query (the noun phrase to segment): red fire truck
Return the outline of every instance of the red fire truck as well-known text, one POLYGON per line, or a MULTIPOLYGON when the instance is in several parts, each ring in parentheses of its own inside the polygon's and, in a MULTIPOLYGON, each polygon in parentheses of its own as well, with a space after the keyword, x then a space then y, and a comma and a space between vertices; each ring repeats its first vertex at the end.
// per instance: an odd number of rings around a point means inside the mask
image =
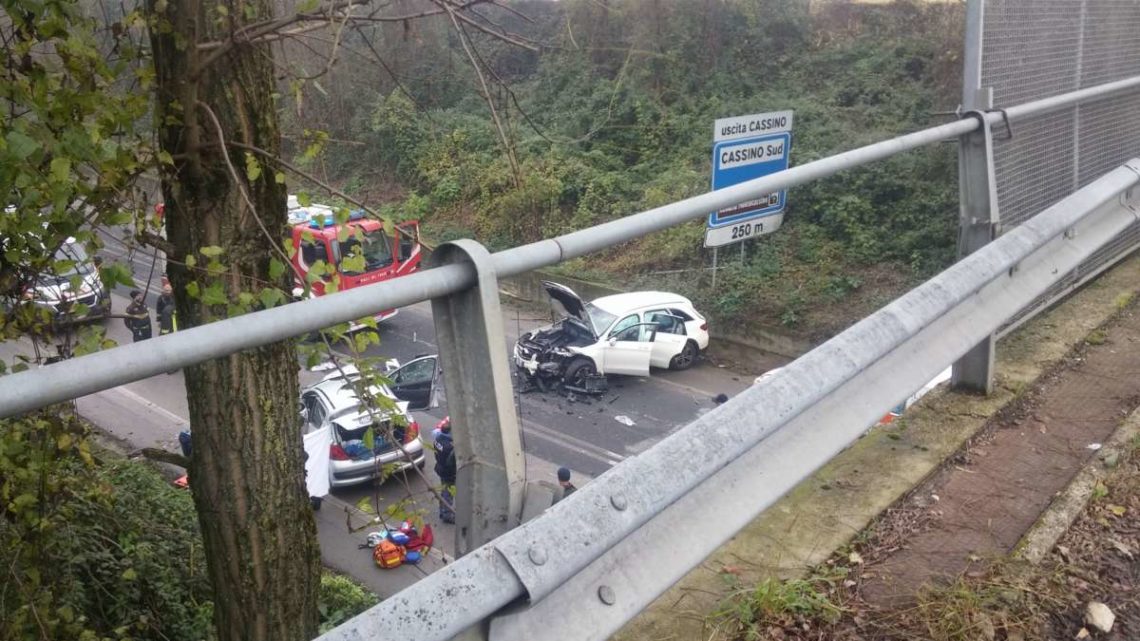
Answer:
MULTIPOLYGON (((319 296, 325 293, 326 285, 336 273, 340 276, 339 292, 394 278, 414 272, 418 267, 422 257, 418 221, 409 221, 396 224, 394 237, 389 235, 380 221, 366 218, 363 211, 353 211, 345 225, 352 231, 342 242, 337 238, 342 227, 334 224, 335 210, 329 206, 313 204, 302 206, 292 194, 288 199, 288 212, 292 244, 295 250, 292 260, 298 274, 307 275, 314 264, 323 260, 327 271, 319 278, 311 280, 310 296, 319 296), (358 253, 363 257, 363 269, 350 268, 345 259, 358 253)), ((383 311, 374 317, 379 321, 395 316, 397 309, 383 311)), ((303 291, 302 284, 299 280, 294 294, 300 296, 303 291)))

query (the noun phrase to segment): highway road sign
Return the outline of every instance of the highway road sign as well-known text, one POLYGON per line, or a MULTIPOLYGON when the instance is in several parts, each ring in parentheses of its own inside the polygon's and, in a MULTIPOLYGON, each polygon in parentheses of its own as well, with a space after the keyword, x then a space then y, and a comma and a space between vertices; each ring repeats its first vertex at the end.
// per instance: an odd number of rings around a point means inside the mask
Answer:
MULTIPOLYGON (((712 190, 718 189, 787 169, 791 143, 792 111, 783 111, 715 120, 712 160, 712 190)), ((782 222, 786 196, 785 189, 709 214, 705 242, 706 247, 722 246, 775 231, 782 222)))

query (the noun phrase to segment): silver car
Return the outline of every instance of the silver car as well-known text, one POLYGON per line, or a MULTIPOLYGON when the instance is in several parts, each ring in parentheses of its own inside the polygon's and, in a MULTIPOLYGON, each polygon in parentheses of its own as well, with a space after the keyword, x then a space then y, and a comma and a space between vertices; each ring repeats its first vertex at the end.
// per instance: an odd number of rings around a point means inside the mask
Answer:
POLYGON ((57 321, 64 322, 107 317, 111 310, 110 293, 100 280, 96 263, 88 257, 83 248, 74 238, 68 238, 57 251, 53 259, 69 266, 59 271, 46 271, 38 275, 35 281, 25 293, 25 297, 37 306, 50 310, 57 321), (75 317, 74 310, 83 305, 85 311, 82 317, 75 317))
POLYGON ((331 487, 341 487, 364 482, 415 466, 423 468, 425 461, 424 447, 419 437, 420 427, 408 410, 437 406, 435 395, 440 376, 438 358, 433 355, 417 358, 386 373, 392 385, 371 385, 368 391, 372 396, 390 398, 395 404, 395 409, 370 411, 355 393, 361 377, 355 368, 349 367, 326 376, 321 382, 303 390, 301 397, 302 433, 306 434, 327 427, 331 430, 329 478, 331 487))

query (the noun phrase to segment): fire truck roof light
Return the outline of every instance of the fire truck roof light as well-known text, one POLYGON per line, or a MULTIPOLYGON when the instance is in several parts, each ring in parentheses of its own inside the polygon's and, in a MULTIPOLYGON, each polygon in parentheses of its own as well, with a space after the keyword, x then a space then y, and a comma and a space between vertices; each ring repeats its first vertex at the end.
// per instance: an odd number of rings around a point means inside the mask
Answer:
MULTIPOLYGON (((323 212, 311 214, 309 226, 314 229, 320 229, 334 224, 335 220, 333 216, 327 215, 323 212)), ((367 218, 367 213, 362 210, 355 210, 350 213, 347 220, 350 222, 365 219, 367 218)))

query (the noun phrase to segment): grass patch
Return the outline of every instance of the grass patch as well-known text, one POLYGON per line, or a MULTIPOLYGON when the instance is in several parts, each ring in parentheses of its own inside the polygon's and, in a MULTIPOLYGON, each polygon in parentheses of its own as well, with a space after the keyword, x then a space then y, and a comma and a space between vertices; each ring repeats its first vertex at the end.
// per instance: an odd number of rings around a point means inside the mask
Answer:
POLYGON ((984 577, 971 578, 961 577, 945 587, 928 588, 919 593, 914 610, 898 612, 887 624, 899 639, 928 639, 932 641, 975 641, 979 639, 1036 639, 1050 611, 1062 606, 1062 601, 1049 597, 1050 589, 1059 586, 1059 576, 1043 573, 1039 568, 1023 563, 1003 562, 994 565, 984 577))
MULTIPOLYGON (((771 629, 776 628, 812 626, 818 622, 830 624, 837 622, 846 610, 831 597, 847 572, 846 568, 820 567, 806 578, 783 580, 768 578, 752 587, 735 589, 723 602, 721 606, 712 616, 713 624, 732 639, 756 639, 767 638, 771 629)), ((736 581, 736 575, 724 574, 731 584, 736 581)))
POLYGON ((1123 310, 1131 305, 1135 298, 1135 294, 1131 292, 1126 292, 1117 296, 1113 303, 1118 312, 1123 310))

